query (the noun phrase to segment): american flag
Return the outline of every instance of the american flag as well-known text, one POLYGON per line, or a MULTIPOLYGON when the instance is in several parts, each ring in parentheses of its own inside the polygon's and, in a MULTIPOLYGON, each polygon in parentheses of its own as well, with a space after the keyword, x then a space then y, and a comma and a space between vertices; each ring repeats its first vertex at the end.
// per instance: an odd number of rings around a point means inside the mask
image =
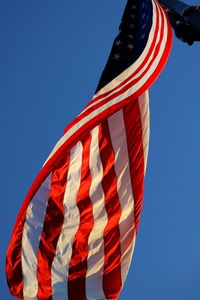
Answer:
POLYGON ((7 253, 6 262, 6 269, 8 284, 11 294, 15 297, 28 300, 102 300, 107 299, 114 300, 118 297, 126 278, 133 253, 142 205, 144 178, 146 167, 149 137, 149 118, 148 89, 158 76, 165 65, 170 52, 172 41, 172 33, 165 10, 154 0, 128 0, 119 30, 119 33, 114 42, 108 61, 100 79, 97 89, 93 98, 73 122, 68 125, 63 136, 51 153, 30 189, 17 218, 7 253))

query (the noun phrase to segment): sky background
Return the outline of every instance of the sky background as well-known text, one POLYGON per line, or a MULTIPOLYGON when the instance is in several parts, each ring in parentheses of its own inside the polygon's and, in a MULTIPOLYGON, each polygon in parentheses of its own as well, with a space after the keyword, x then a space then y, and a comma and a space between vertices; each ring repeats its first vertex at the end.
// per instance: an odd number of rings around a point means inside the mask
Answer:
MULTIPOLYGON (((0 244, 0 299, 5 300, 13 300, 8 291, 4 272, 5 254, 15 220, 26 193, 53 147, 62 134, 65 127, 82 109, 92 97, 105 64, 114 38, 116 34, 126 0, 84 0, 33 0, 0 0, 0 99, 1 171, 0 175, 1 189, 0 244)), ((179 300, 200 300, 200 127, 200 96, 199 91, 200 79, 200 44, 197 43, 191 47, 175 39, 170 58, 165 69, 150 91, 151 129, 149 158, 145 184, 145 197, 138 237, 131 267, 127 280, 119 300, 179 300)), ((200 0, 196 1, 189 4, 200 4, 200 0)))

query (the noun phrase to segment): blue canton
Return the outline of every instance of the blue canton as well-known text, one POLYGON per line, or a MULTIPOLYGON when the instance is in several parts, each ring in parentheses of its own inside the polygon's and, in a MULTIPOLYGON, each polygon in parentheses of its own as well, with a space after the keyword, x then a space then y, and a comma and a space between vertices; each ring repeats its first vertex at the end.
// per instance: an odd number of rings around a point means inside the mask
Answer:
POLYGON ((99 90, 124 71, 137 60, 143 51, 146 46, 152 24, 152 0, 128 0, 121 23, 119 29, 119 34, 115 39, 113 45, 109 58, 106 65, 99 82, 96 92, 99 90))

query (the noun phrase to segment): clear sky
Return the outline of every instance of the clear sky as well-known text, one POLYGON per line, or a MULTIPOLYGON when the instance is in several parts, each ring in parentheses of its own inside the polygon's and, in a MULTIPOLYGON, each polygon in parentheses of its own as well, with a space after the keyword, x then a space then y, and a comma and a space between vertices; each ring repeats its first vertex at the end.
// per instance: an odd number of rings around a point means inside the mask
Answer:
MULTIPOLYGON (((0 0, 0 99, 1 169, 0 266, 0 300, 11 300, 7 287, 4 270, 5 254, 17 213, 30 186, 54 145, 61 136, 64 128, 81 110, 92 97, 115 36, 126 0, 105 0, 101 1, 93 0, 31 0, 0 0)), ((200 300, 200 292, 200 147, 200 42, 191 47, 175 39, 169 61, 164 71, 150 91, 151 127, 150 149, 145 187, 145 198, 137 242, 132 264, 125 286, 119 300, 126 300, 200 300)), ((199 0, 189 4, 200 4, 199 0)))

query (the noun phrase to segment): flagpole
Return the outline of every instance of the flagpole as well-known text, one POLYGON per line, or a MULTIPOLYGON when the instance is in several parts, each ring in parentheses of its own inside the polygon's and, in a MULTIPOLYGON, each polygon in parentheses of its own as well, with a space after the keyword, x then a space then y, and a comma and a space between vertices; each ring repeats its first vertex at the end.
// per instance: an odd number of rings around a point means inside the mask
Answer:
POLYGON ((184 42, 189 43, 187 44, 191 45, 196 41, 200 41, 200 6, 190 6, 178 0, 158 0, 167 10, 170 22, 174 30, 177 37, 178 38, 184 42))

